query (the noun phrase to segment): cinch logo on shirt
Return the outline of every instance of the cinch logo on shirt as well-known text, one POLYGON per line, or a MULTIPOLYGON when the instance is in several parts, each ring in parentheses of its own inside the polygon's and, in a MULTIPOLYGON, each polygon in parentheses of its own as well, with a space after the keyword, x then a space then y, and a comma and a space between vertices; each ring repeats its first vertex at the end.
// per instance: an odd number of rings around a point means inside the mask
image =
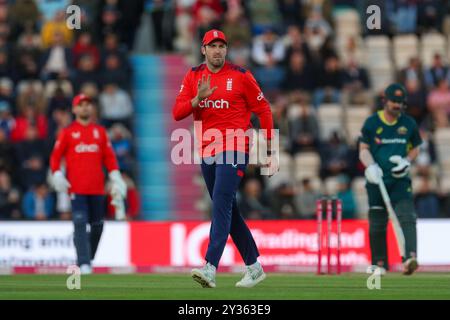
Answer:
POLYGON ((75 150, 76 153, 93 153, 98 152, 99 148, 100 147, 96 144, 90 144, 78 143, 80 144, 76 145, 75 150))
POLYGON ((393 139, 380 139, 376 137, 375 138, 375 143, 378 144, 394 144, 398 143, 401 144, 405 144, 407 143, 406 139, 401 139, 397 138, 393 139))
POLYGON ((217 100, 212 100, 204 99, 199 103, 199 107, 202 108, 211 108, 222 109, 226 108, 227 110, 229 107, 229 102, 223 99, 217 100))

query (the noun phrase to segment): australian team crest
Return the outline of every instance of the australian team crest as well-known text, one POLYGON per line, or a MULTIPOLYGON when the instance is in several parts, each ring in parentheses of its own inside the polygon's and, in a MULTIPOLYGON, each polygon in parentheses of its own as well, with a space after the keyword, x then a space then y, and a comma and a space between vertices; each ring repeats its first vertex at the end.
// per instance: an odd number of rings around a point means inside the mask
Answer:
POLYGON ((383 132, 383 128, 382 127, 378 127, 376 131, 376 135, 377 133, 378 135, 382 133, 383 132))
POLYGON ((406 127, 402 126, 398 128, 397 131, 398 134, 403 135, 407 134, 408 130, 406 127))

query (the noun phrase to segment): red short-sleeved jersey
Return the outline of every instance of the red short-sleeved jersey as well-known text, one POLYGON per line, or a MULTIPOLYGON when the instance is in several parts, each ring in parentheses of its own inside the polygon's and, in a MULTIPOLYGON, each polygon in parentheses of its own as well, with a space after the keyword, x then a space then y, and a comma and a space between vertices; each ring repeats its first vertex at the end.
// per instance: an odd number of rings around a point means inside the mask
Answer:
POLYGON ((64 157, 66 161, 66 175, 71 187, 68 193, 85 194, 105 194, 104 181, 103 164, 109 172, 113 170, 118 170, 118 163, 105 129, 101 126, 93 123, 85 126, 75 120, 71 125, 63 129, 59 135, 51 155, 50 162, 51 171, 54 172, 60 169, 61 159, 64 157))
MULTIPOLYGON (((225 151, 234 150, 248 152, 248 138, 246 144, 232 143, 227 145, 226 141, 230 139, 230 135, 225 134, 227 129, 241 129, 245 131, 251 127, 250 119, 253 111, 259 117, 261 128, 267 130, 268 138, 272 137, 273 120, 269 103, 265 98, 254 77, 249 71, 226 61, 221 70, 213 74, 207 67, 205 63, 193 68, 186 74, 173 108, 173 116, 175 120, 182 120, 192 113, 195 121, 201 121, 202 130, 196 130, 196 136, 202 135, 209 129, 218 129, 222 134, 223 144, 221 150, 225 151), (204 74, 206 79, 210 74, 211 78, 210 87, 218 86, 211 96, 201 101, 197 107, 193 108, 190 101, 196 96, 198 82, 204 74)), ((203 157, 214 155, 219 150, 210 146, 212 139, 203 139, 200 151, 203 157)))

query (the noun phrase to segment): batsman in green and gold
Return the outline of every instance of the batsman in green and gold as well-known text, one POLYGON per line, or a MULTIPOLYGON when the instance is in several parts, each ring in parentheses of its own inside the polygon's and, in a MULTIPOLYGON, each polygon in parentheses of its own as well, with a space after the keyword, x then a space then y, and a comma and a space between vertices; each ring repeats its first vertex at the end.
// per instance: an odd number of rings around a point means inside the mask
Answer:
POLYGON ((417 157, 422 140, 420 136, 418 127, 414 119, 403 112, 406 106, 406 90, 401 84, 393 83, 385 89, 384 107, 366 119, 361 131, 360 146, 360 159, 366 166, 366 187, 369 204, 369 234, 372 257, 372 264, 388 270, 389 266, 387 255, 387 242, 386 238, 388 219, 388 214, 377 183, 378 179, 382 179, 389 194, 393 207, 401 226, 405 239, 405 257, 402 257, 404 265, 404 274, 412 274, 417 268, 417 248, 416 215, 414 207, 411 179, 409 173, 411 162, 417 157), (362 154, 363 149, 370 152, 362 154))

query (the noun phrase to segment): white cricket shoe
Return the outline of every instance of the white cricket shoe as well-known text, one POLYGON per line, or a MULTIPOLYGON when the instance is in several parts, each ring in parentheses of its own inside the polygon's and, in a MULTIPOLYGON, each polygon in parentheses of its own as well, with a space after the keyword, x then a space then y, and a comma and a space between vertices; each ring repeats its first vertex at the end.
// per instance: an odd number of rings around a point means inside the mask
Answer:
POLYGON ((253 287, 257 284, 262 281, 266 278, 266 274, 265 274, 261 265, 258 261, 252 265, 248 266, 246 266, 246 270, 242 279, 236 283, 236 287, 242 287, 249 288, 253 287))
POLYGON ((80 273, 84 275, 91 274, 92 274, 92 267, 88 264, 84 264, 80 266, 80 273))
POLYGON ((385 268, 377 265, 372 265, 368 267, 368 273, 375 273, 376 270, 378 274, 382 276, 385 276, 387 272, 385 268))
POLYGON ((191 274, 192 278, 197 282, 204 288, 215 288, 216 286, 215 279, 216 271, 216 267, 209 263, 207 263, 203 268, 199 269, 192 269, 191 274))

